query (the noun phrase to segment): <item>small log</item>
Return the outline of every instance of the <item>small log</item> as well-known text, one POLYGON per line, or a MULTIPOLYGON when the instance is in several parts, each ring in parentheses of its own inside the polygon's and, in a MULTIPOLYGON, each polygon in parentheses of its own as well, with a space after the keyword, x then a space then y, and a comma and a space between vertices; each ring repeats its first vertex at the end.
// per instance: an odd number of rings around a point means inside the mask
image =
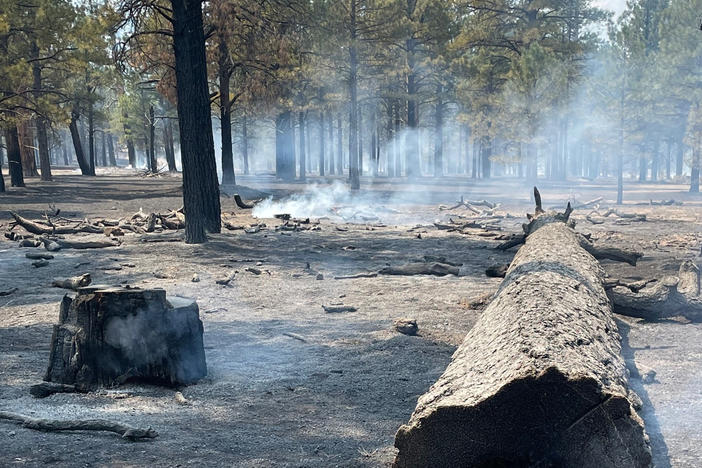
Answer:
POLYGON ((239 194, 234 194, 234 199, 237 206, 242 209, 250 209, 254 208, 254 205, 246 203, 243 201, 239 194))
POLYGON ((11 211, 10 213, 18 224, 31 233, 41 235, 73 234, 81 232, 88 233, 102 233, 102 228, 88 224, 79 227, 49 226, 32 221, 21 216, 11 211))
POLYGON ((496 250, 507 250, 513 247, 524 244, 526 237, 525 235, 514 236, 513 238, 502 243, 495 247, 496 250))
POLYGON ((54 259, 54 255, 46 253, 28 252, 25 255, 26 258, 34 260, 49 260, 54 259))
POLYGON ((27 247, 32 248, 38 247, 42 245, 42 241, 35 239, 24 238, 26 239, 22 239, 19 243, 19 247, 23 248, 27 247))
POLYGON ((32 385, 30 388, 30 393, 33 397, 38 398, 45 398, 56 393, 75 393, 80 391, 74 385, 70 385, 51 382, 41 382, 43 383, 32 385))
POLYGON ((12 294, 18 290, 18 288, 14 287, 7 290, 0 290, 0 297, 8 296, 12 294))
POLYGON ((146 429, 137 428, 124 424, 101 419, 79 420, 63 420, 41 419, 10 412, 0 411, 0 419, 7 420, 19 424, 25 428, 47 432, 74 431, 104 431, 116 433, 125 439, 133 441, 148 439, 152 439, 158 436, 157 432, 150 428, 146 429))
POLYGON ((527 232, 526 242, 516 255, 497 293, 455 353, 446 371, 419 401, 410 421, 399 429, 394 443, 398 450, 394 467, 525 466, 649 467, 651 463, 651 452, 643 424, 629 400, 626 365, 621 355, 621 340, 602 281, 604 273, 597 261, 581 247, 578 237, 567 222, 569 214, 544 213, 540 208, 540 198, 536 192, 537 211, 527 232))
POLYGON ((579 234, 578 235, 580 246, 593 256, 594 258, 599 260, 606 259, 627 263, 633 266, 636 266, 638 260, 643 257, 643 253, 635 251, 602 246, 597 246, 584 236, 579 234))
POLYGON ((32 262, 32 266, 36 267, 34 268, 39 268, 44 267, 49 265, 50 263, 48 260, 42 259, 40 260, 39 260, 32 262))
POLYGON ((399 275, 401 276, 424 275, 445 276, 450 274, 458 276, 460 271, 459 267, 436 262, 430 263, 410 263, 398 266, 391 266, 380 269, 378 273, 382 275, 399 275))
POLYGON ((356 312, 357 310, 358 309, 352 306, 328 306, 322 305, 323 310, 327 313, 335 313, 356 312))
POLYGON ((45 238, 40 238, 44 244, 46 249, 50 251, 56 251, 62 249, 83 249, 104 248, 120 246, 121 242, 117 239, 87 241, 79 241, 57 240, 52 240, 45 238))
POLYGON ((52 286, 55 287, 77 291, 79 288, 84 287, 90 285, 92 281, 90 273, 86 273, 79 276, 74 277, 65 279, 57 279, 52 282, 52 286))
POLYGON ((337 280, 349 279, 368 278, 374 278, 378 276, 378 272, 371 272, 367 273, 362 273, 351 275, 339 276, 335 276, 334 279, 337 280))
POLYGON ((157 217, 156 217, 155 213, 149 213, 149 214, 146 219, 146 224, 144 228, 146 232, 152 232, 155 230, 157 217))

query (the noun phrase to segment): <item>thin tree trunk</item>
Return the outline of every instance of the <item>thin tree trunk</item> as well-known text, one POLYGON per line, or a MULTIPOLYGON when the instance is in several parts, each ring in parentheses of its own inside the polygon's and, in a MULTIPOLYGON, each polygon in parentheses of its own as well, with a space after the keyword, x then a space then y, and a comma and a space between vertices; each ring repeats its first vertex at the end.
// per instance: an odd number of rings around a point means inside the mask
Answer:
POLYGON ((113 136, 111 133, 107 133, 107 145, 109 161, 109 165, 112 167, 116 167, 117 165, 115 156, 113 136))
POLYGON ((304 111, 298 111, 299 133, 299 178, 302 182, 306 180, 306 174, 307 170, 306 165, 305 137, 305 115, 304 111))
POLYGON ((70 165, 70 162, 67 148, 68 142, 66 141, 62 138, 61 142, 61 146, 64 165, 66 167, 70 165))
POLYGON ((103 130, 101 133, 101 164, 104 168, 108 165, 107 158, 107 138, 106 133, 103 128, 103 130))
POLYGON ((25 187, 22 165, 19 137, 17 126, 13 126, 6 130, 5 139, 7 146, 7 155, 11 187, 25 187))
POLYGON ((90 175, 95 176, 95 156, 94 127, 94 110, 93 105, 91 102, 88 109, 88 143, 89 161, 89 165, 90 175))
POLYGON ((236 185, 235 179, 232 142, 231 107, 229 91, 231 72, 229 64, 229 53, 227 43, 225 38, 221 31, 218 38, 218 50, 219 54, 218 61, 219 88, 220 102, 221 138, 222 185, 236 185))
POLYGON ((319 120, 319 175, 323 177, 325 174, 325 142, 326 138, 325 131, 325 112, 320 109, 319 120))
POLYGON ((443 88, 440 84, 437 88, 437 103, 435 108, 434 137, 434 176, 439 177, 443 176, 443 103, 441 97, 441 93, 443 92, 443 88))
POLYGON ((31 129, 27 121, 24 121, 17 125, 21 158, 22 160, 23 175, 30 177, 39 175, 37 170, 32 133, 31 129))
POLYGON ((329 162, 329 175, 335 175, 335 166, 334 143, 334 128, 333 117, 330 110, 327 113, 328 135, 329 149, 327 158, 329 162))
POLYGON ((400 114, 401 106, 399 99, 395 101, 394 112, 394 135, 395 163, 395 177, 401 177, 402 173, 402 164, 401 151, 402 145, 400 141, 401 118, 400 114))
POLYGON ((84 149, 82 145, 77 123, 79 118, 79 113, 74 109, 71 114, 71 120, 69 126, 77 162, 78 162, 82 175, 86 176, 90 176, 91 174, 89 165, 85 158, 84 149))
POLYGON ((148 152, 150 171, 155 174, 158 170, 158 165, 155 152, 155 114, 153 105, 149 105, 149 139, 148 152))
POLYGON ((336 170, 337 175, 343 175, 343 133, 342 120, 341 115, 337 115, 337 148, 336 155, 337 159, 336 170))
MULTIPOLYGON (((52 180, 51 168, 51 164, 49 156, 48 141, 46 127, 46 122, 43 117, 38 115, 35 119, 37 143, 39 154, 42 181, 48 181, 52 180)), ((33 83, 34 93, 34 98, 38 100, 41 96, 42 81, 41 70, 41 64, 38 59, 39 57, 39 48, 34 40, 31 45, 32 58, 36 59, 32 64, 33 83)))
POLYGON ((202 243, 207 241, 206 232, 217 233, 221 232, 221 214, 218 181, 214 148, 209 97, 201 0, 171 0, 173 21, 173 39, 177 90, 181 156, 183 168, 183 195, 186 218, 186 243, 202 243))
POLYGON ((248 129, 248 119, 245 111, 242 117, 242 153, 244 168, 244 174, 248 175, 250 173, 249 162, 249 155, 248 148, 249 150, 248 129))
POLYGON ((677 178, 682 177, 683 173, 684 159, 684 146, 682 141, 678 140, 676 144, 676 170, 675 174, 677 178))
POLYGON ((129 164, 132 169, 136 169, 137 165, 135 147, 134 148, 133 138, 130 125, 128 122, 129 117, 126 111, 123 115, 124 119, 124 124, 123 124, 125 135, 126 142, 128 153, 128 158, 129 164))
POLYGON ((360 183, 358 153, 358 123, 357 119, 358 115, 357 88, 358 61, 357 40, 357 0, 350 0, 350 36, 349 59, 350 70, 349 81, 350 108, 349 125, 349 180, 351 189, 356 190, 360 189, 360 183))
POLYGON ((421 175, 419 147, 418 111, 416 73, 415 69, 416 65, 415 50, 416 46, 415 39, 411 38, 406 41, 407 47, 407 60, 409 71, 407 82, 407 125, 409 130, 406 134, 405 150, 406 154, 406 159, 405 172, 408 177, 416 177, 421 175))
POLYGON ((358 166, 359 176, 363 176, 364 171, 363 164, 364 153, 363 148, 363 137, 364 133, 363 122, 363 112, 361 107, 358 112, 357 118, 358 124, 358 166))
POLYGON ((288 109, 279 113, 276 118, 276 174, 281 180, 288 181, 294 180, 296 170, 295 166, 294 147, 294 140, 292 124, 292 113, 288 109))

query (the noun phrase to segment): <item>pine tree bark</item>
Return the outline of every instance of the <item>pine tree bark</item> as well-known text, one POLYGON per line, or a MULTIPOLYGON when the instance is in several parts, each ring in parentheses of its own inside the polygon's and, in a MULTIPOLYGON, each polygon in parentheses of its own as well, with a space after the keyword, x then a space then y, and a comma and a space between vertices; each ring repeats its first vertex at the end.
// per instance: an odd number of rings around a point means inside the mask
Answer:
POLYGON ((90 175, 95 177, 95 146, 94 135, 95 131, 94 124, 94 107, 91 101, 88 108, 88 142, 89 164, 90 175))
POLYGON ((364 133, 363 120, 363 111, 362 106, 359 107, 357 118, 358 124, 358 166, 359 176, 363 176, 364 172, 364 144, 363 146, 364 141, 363 137, 364 133))
POLYGON ((328 147, 329 149, 327 158, 329 162, 329 175, 335 175, 335 165, 334 142, 334 131, 333 133, 334 125, 333 117, 330 110, 326 115, 327 119, 328 129, 328 147))
POLYGON ((129 116, 126 112, 123 114, 124 120, 124 124, 123 124, 125 135, 126 144, 128 153, 128 158, 129 164, 132 169, 136 169, 137 165, 136 155, 131 128, 130 124, 128 122, 129 116))
POLYGON ((435 108, 434 137, 434 176, 439 177, 443 176, 443 103, 441 96, 443 89, 442 85, 437 85, 437 102, 435 108))
POLYGON ((29 177, 38 176, 39 174, 37 170, 34 149, 34 141, 31 128, 28 121, 23 121, 17 125, 17 128, 19 140, 20 153, 22 162, 23 175, 29 177))
POLYGON ((100 150, 101 160, 101 164, 103 167, 107 167, 108 163, 107 158, 107 137, 106 133, 103 128, 101 135, 101 146, 100 150))
POLYGON ((186 219, 186 243, 202 243, 207 241, 206 232, 217 233, 221 232, 221 214, 218 181, 214 149, 207 75, 201 0, 171 0, 173 15, 173 39, 177 90, 181 156, 183 168, 183 194, 186 219))
POLYGON ((418 109, 416 75, 416 59, 415 55, 416 41, 414 38, 410 38, 406 41, 407 53, 407 60, 409 71, 407 79, 407 125, 409 129, 406 135, 405 142, 406 161, 405 170, 407 176, 411 178, 416 177, 421 175, 419 148, 418 109))
POLYGON ((341 115, 337 115, 337 148, 336 155, 337 159, 336 170, 337 175, 342 175, 343 173, 344 156, 343 151, 343 132, 342 119, 341 115))
POLYGON ((67 146, 68 144, 69 143, 62 138, 61 143, 61 148, 63 159, 64 166, 69 167, 70 163, 67 146))
POLYGON ((150 171, 155 174, 158 170, 158 165, 155 152, 155 114, 153 105, 149 105, 149 135, 148 152, 150 171))
POLYGON ((288 110, 284 110, 277 115, 276 120, 276 176, 285 181, 290 181, 294 180, 296 172, 294 150, 294 142, 292 122, 292 113, 288 110))

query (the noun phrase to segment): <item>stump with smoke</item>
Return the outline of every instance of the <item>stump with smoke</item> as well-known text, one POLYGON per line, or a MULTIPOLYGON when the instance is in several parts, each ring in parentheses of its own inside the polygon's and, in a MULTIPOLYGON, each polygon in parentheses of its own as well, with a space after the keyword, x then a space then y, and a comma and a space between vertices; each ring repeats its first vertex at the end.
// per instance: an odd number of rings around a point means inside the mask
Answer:
POLYGON ((118 288, 91 286, 79 288, 76 298, 64 297, 60 307, 59 323, 54 326, 51 342, 49 364, 44 380, 64 389, 68 385, 79 391, 85 391, 100 387, 112 387, 130 380, 173 386, 193 383, 207 375, 203 341, 203 327, 195 301, 177 297, 167 297, 163 289, 118 288))
POLYGON ((427 393, 420 397, 416 408, 408 423, 399 428, 394 444, 399 450, 395 462, 395 467, 529 466, 643 467, 651 464, 651 452, 642 420, 634 410, 617 328, 603 283, 604 273, 596 258, 620 257, 622 261, 636 261, 637 256, 610 250, 603 253, 576 233, 570 220, 570 204, 564 213, 544 212, 539 194, 535 189, 536 211, 524 228, 523 244, 507 270, 505 279, 478 321, 455 353, 449 366, 427 393))

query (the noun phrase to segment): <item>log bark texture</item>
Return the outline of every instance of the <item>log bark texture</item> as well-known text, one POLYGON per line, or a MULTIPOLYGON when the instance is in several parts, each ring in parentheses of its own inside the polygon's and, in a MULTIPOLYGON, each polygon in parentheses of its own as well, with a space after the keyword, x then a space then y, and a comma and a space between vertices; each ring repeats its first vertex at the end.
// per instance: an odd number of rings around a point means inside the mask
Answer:
MULTIPOLYGON (((643 467, 651 464, 651 453, 642 421, 630 404, 625 363, 621 355, 620 338, 602 282, 604 273, 597 261, 583 249, 574 230, 561 220, 548 223, 541 221, 527 229, 526 243, 517 253, 498 292, 454 355, 448 368, 426 394, 422 396, 408 424, 400 427, 394 443, 399 450, 394 467, 516 466, 643 467)), ((535 221, 541 217, 538 207, 535 221)))
POLYGON ((207 374, 202 336, 203 328, 197 304, 193 301, 174 297, 166 298, 165 291, 160 289, 145 290, 89 286, 80 289, 74 300, 65 295, 61 305, 58 325, 54 326, 51 342, 49 364, 44 381, 75 385, 79 391, 92 389, 100 386, 111 387, 132 379, 167 385, 191 384, 207 374))

